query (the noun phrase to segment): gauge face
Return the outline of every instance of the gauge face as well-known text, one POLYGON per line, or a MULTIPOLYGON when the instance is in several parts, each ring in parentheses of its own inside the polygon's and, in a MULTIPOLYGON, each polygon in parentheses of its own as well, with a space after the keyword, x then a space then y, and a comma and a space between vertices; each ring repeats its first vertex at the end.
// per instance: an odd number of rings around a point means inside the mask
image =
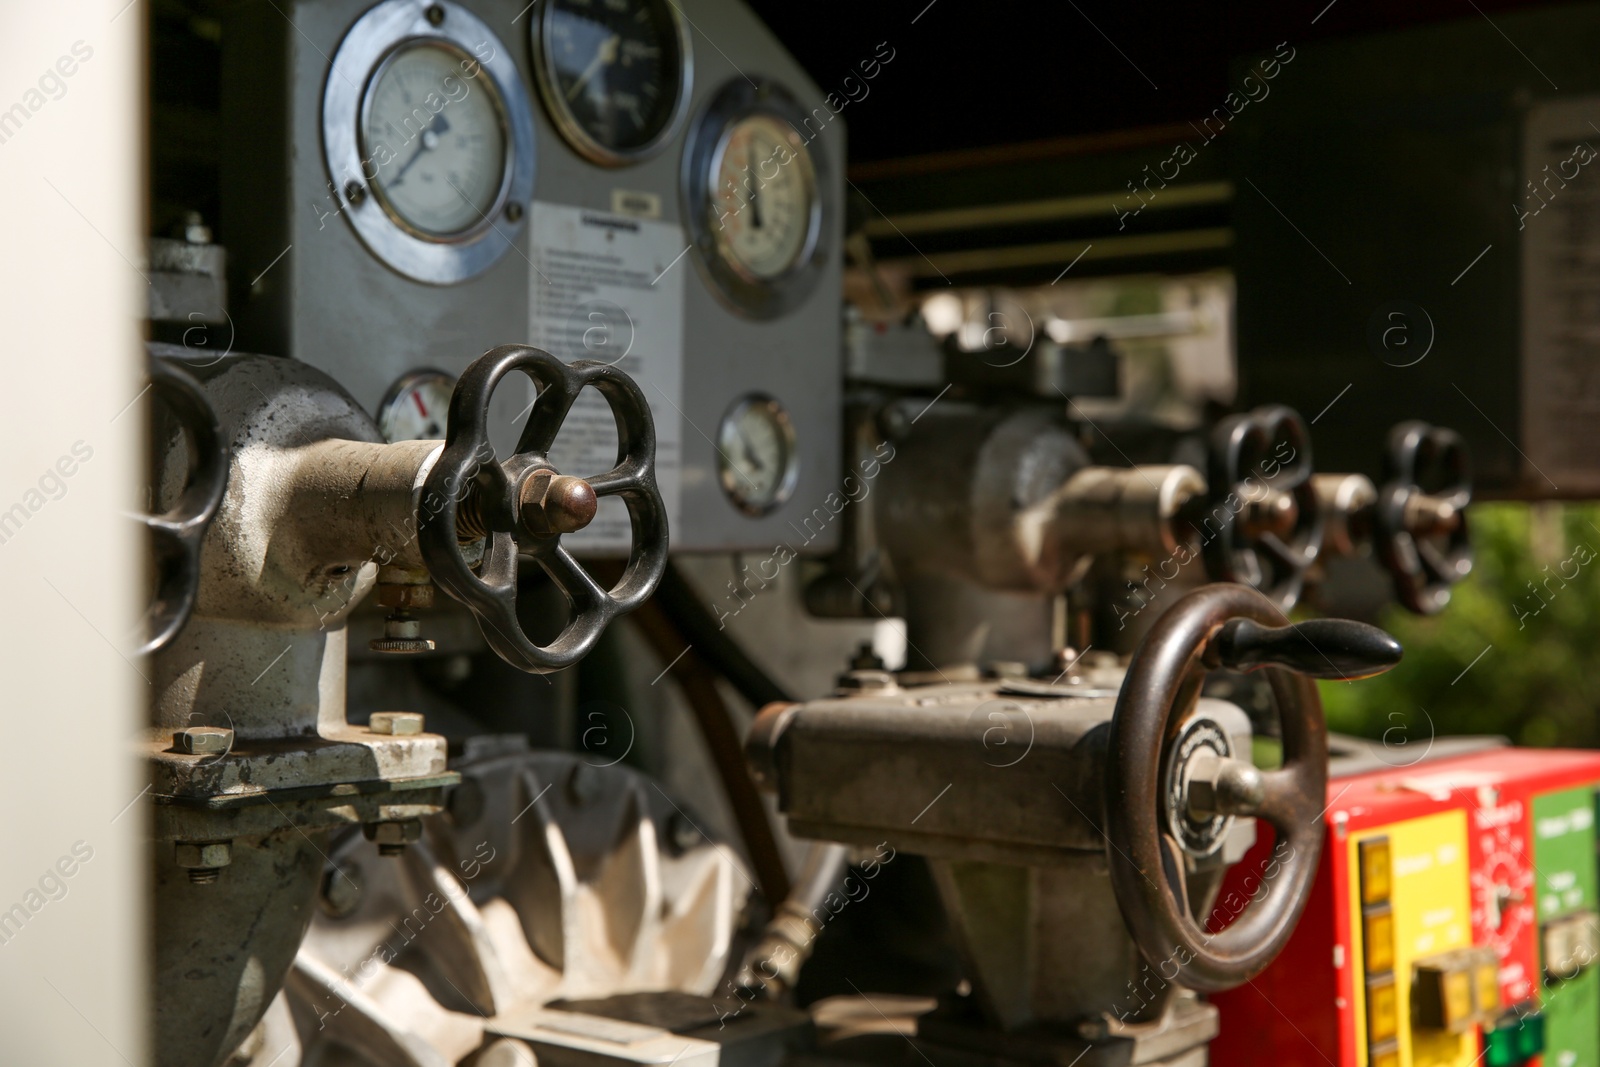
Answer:
POLYGON ((685 37, 670 0, 547 0, 540 26, 541 41, 535 49, 543 95, 560 128, 577 150, 601 163, 627 162, 647 154, 664 141, 682 111, 689 65, 685 37))
POLYGON ((716 237, 718 254, 743 276, 760 281, 776 279, 795 269, 810 253, 815 226, 816 176, 809 152, 794 129, 785 120, 769 114, 753 114, 738 121, 728 128, 715 164, 711 224, 716 237))
POLYGON ((385 439, 390 442, 441 439, 445 437, 448 410, 455 384, 454 378, 441 372, 428 370, 415 372, 402 377, 389 391, 378 411, 378 425, 385 439))
POLYGON ((408 42, 390 54, 373 76, 364 102, 361 124, 362 147, 374 188, 387 211, 403 226, 431 239, 447 240, 483 226, 497 210, 507 178, 507 148, 503 109, 489 77, 464 78, 462 65, 473 61, 453 48, 431 41, 408 42))
POLYGON ((773 398, 754 394, 738 401, 723 419, 719 427, 718 442, 721 484, 731 500, 742 510, 754 516, 768 513, 788 499, 798 478, 798 456, 793 425, 785 408, 773 398))

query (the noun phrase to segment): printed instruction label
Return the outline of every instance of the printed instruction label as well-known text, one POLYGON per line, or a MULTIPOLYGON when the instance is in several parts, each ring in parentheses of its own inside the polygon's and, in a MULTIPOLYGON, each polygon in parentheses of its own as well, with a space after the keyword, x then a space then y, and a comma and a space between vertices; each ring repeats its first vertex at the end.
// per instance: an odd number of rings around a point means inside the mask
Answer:
MULTIPOLYGON (((679 520, 683 340, 686 272, 693 268, 681 260, 688 243, 681 226, 552 203, 534 202, 530 219, 531 273, 530 332, 534 344, 567 361, 593 359, 612 364, 634 378, 650 405, 656 431, 656 475, 671 530, 679 520)), ((567 417, 551 455, 561 472, 591 477, 612 469, 618 456, 615 423, 607 402, 592 387, 584 392, 567 417)), ((574 553, 625 554, 632 540, 626 507, 616 498, 604 498, 593 524, 563 540, 574 553)))

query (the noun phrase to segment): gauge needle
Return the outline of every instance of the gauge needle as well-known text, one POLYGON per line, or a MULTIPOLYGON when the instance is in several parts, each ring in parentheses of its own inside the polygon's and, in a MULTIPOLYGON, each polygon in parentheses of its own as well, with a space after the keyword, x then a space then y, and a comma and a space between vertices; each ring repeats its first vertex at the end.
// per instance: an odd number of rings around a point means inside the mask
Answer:
POLYGON ((566 97, 569 102, 574 101, 587 84, 602 67, 615 62, 620 42, 620 35, 614 34, 602 43, 588 66, 568 90, 566 97))
POLYGON ((745 459, 759 473, 765 471, 765 465, 757 456, 750 441, 744 433, 740 432, 740 443, 745 459))
POLYGON ((747 144, 746 159, 747 185, 750 190, 750 202, 752 210, 752 228, 761 228, 762 222, 760 207, 759 188, 750 152, 750 148, 747 144))
POLYGON ((402 166, 388 185, 393 186, 398 185, 411 166, 419 160, 423 154, 437 146, 439 136, 447 132, 450 126, 442 111, 420 132, 418 147, 402 166))

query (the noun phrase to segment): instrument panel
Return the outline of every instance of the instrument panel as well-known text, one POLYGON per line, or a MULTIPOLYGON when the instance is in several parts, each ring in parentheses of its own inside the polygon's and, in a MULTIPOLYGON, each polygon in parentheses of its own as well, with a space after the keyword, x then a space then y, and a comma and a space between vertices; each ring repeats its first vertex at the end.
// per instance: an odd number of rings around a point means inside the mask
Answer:
MULTIPOLYGON (((236 348, 293 356, 328 372, 395 435, 429 434, 436 421, 413 410, 476 356, 504 342, 529 342, 564 358, 612 362, 641 383, 657 425, 659 474, 675 550, 721 551, 770 547, 837 488, 841 442, 841 301, 844 129, 821 93, 748 8, 709 0, 470 0, 296 0, 228 7, 222 111, 233 144, 224 147, 222 224, 244 293, 236 348)), ((553 457, 566 473, 599 474, 616 455, 616 430, 602 401, 584 396, 573 411, 575 444, 553 457)), ((514 375, 501 386, 491 416, 491 438, 509 447, 534 387, 514 375)), ((573 549, 595 555, 626 550, 627 519, 604 509, 573 549)), ((838 535, 832 527, 808 547, 826 552, 838 535)))

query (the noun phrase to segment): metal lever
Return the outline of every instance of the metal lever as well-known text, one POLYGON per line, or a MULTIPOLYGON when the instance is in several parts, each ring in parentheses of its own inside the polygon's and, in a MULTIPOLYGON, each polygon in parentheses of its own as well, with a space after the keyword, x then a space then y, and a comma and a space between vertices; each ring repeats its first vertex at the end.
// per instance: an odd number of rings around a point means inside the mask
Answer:
POLYGON ((1394 637, 1376 626, 1348 619, 1318 619, 1281 627, 1267 627, 1246 618, 1234 618, 1223 625, 1211 640, 1204 655, 1208 666, 1248 673, 1270 666, 1280 666, 1305 676, 1346 681, 1363 679, 1386 672, 1400 661, 1404 649, 1394 637))

